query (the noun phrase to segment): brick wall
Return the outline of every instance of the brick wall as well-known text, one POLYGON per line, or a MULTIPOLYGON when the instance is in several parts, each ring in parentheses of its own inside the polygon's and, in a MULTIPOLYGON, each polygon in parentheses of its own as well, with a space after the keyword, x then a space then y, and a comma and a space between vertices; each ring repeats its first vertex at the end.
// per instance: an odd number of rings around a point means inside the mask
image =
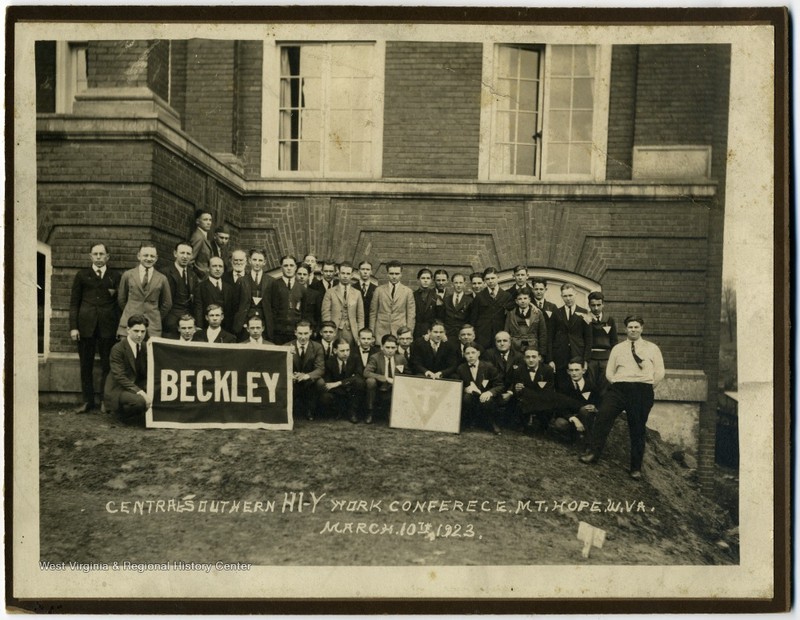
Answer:
POLYGON ((150 49, 157 42, 142 40, 132 40, 128 41, 89 41, 87 48, 87 80, 90 88, 101 87, 115 87, 148 86, 148 60, 150 49))
POLYGON ((181 126, 185 131, 186 97, 186 66, 187 44, 186 40, 172 40, 171 43, 170 55, 171 53, 170 72, 170 94, 169 103, 172 108, 178 115, 181 121, 181 126))
POLYGON ((383 170, 384 177, 449 178, 477 178, 480 111, 480 97, 482 58, 482 45, 477 43, 389 42, 386 46, 383 170))
POLYGON ((608 137, 608 155, 606 171, 607 179, 631 179, 631 172, 637 81, 638 46, 628 45, 613 45, 612 52, 611 76, 609 100, 608 137))
POLYGON ((238 41, 236 52, 236 71, 237 81, 235 153, 242 161, 247 176, 256 177, 260 176, 261 165, 262 97, 262 81, 263 41, 238 41))
POLYGON ((165 101, 168 101, 169 93, 170 42, 166 40, 152 41, 148 52, 147 67, 147 83, 151 90, 165 101))

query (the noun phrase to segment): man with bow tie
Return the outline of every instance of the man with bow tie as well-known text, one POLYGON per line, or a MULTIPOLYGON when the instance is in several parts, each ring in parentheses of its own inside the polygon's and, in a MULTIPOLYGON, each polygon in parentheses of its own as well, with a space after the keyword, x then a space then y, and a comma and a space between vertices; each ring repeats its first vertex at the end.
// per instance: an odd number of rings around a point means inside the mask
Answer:
POLYGON ((70 337, 77 345, 80 363, 81 388, 83 402, 74 412, 83 413, 96 408, 93 370, 94 366, 95 351, 99 351, 102 372, 101 393, 110 369, 110 352, 115 343, 119 309, 116 300, 117 291, 121 277, 118 272, 108 269, 107 264, 110 256, 105 243, 95 243, 90 249, 91 267, 79 270, 75 276, 71 291, 69 315, 70 337))
POLYGON ((197 277, 190 267, 190 262, 192 258, 192 246, 187 242, 178 242, 173 251, 174 261, 164 273, 169 284, 172 301, 172 306, 169 313, 165 318, 163 332, 165 337, 178 338, 178 321, 184 315, 194 310, 194 293, 198 283, 197 277))
POLYGON ((332 321, 338 331, 337 337, 345 340, 350 344, 354 344, 357 339, 358 330, 365 326, 363 300, 359 290, 354 287, 351 283, 353 268, 349 262, 344 262, 339 265, 339 283, 328 290, 323 297, 321 312, 323 321, 332 321))
POLYGON ((664 361, 659 347, 641 337, 644 321, 640 315, 630 315, 624 319, 627 335, 627 339, 613 347, 607 364, 606 377, 610 385, 604 395, 591 432, 586 453, 579 458, 585 464, 598 462, 617 415, 625 411, 630 435, 630 477, 636 480, 642 479, 641 471, 646 442, 646 425, 654 400, 654 389, 664 379, 665 373, 664 361))
POLYGON ((556 421, 556 430, 563 439, 570 441, 583 436, 592 426, 601 401, 601 393, 596 384, 588 375, 584 369, 583 362, 580 358, 574 358, 568 363, 569 385, 560 387, 558 391, 571 401, 571 406, 565 406, 560 412, 556 421))
POLYGON ((144 425, 145 421, 145 413, 152 405, 152 395, 147 393, 146 388, 148 363, 145 342, 149 322, 146 316, 139 314, 134 314, 126 319, 126 335, 113 346, 110 356, 110 371, 105 383, 104 394, 105 407, 109 413, 115 413, 123 423, 144 425))
POLYGON ((302 415, 309 421, 313 420, 317 404, 318 394, 317 380, 323 376, 324 370, 324 359, 322 345, 311 340, 311 326, 309 321, 302 320, 297 323, 295 330, 295 339, 288 344, 293 355, 292 361, 293 367, 293 388, 294 412, 296 416, 302 415))
POLYGON ((380 347, 375 344, 375 339, 372 330, 366 327, 359 330, 358 339, 358 345, 351 349, 351 355, 354 359, 357 373, 363 375, 370 358, 374 354, 380 351, 380 347))
POLYGON ((362 374, 357 372, 355 356, 350 356, 350 344, 342 339, 334 340, 334 354, 326 361, 323 378, 318 379, 318 386, 320 393, 320 406, 328 415, 339 419, 345 411, 351 423, 359 423, 358 411, 363 409, 365 393, 365 380, 362 374))
POLYGON ((607 364, 611 349, 618 343, 618 336, 616 323, 613 317, 606 315, 604 311, 604 294, 600 291, 593 291, 587 296, 591 314, 592 347, 591 356, 588 366, 588 374, 601 391, 605 390, 607 383, 605 376, 607 364))
POLYGON ((208 307, 213 304, 222 307, 223 320, 222 326, 225 331, 233 333, 233 326, 238 298, 236 287, 224 279, 224 263, 221 257, 211 257, 209 264, 209 276, 197 284, 194 294, 194 314, 196 323, 201 330, 207 326, 206 316, 208 307))
POLYGON ((466 361, 457 368, 456 375, 462 382, 464 386, 462 402, 462 421, 465 426, 471 426, 480 421, 490 428, 495 435, 499 435, 501 432, 496 420, 497 401, 503 389, 502 381, 495 367, 488 363, 479 360, 480 353, 475 345, 467 345, 464 354, 466 361))
POLYGON ((445 295, 444 300, 443 312, 444 316, 443 320, 448 340, 456 340, 462 327, 467 323, 473 299, 472 295, 467 293, 466 288, 466 279, 464 275, 460 273, 454 273, 451 279, 452 287, 452 292, 445 295))

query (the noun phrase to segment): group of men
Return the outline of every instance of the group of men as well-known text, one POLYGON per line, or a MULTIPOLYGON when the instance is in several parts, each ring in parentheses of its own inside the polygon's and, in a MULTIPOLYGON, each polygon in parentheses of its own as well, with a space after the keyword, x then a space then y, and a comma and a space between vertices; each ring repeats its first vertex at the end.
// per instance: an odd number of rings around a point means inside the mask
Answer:
POLYGON ((203 342, 286 345, 293 353, 295 414, 311 419, 322 413, 372 423, 375 413, 390 401, 394 376, 401 373, 463 382, 462 422, 466 425, 480 423, 499 435, 499 419, 516 420, 529 430, 548 430, 567 440, 588 434, 583 462, 597 461, 615 417, 625 409, 631 434, 631 473, 640 477, 645 425, 652 402, 652 388, 664 375, 659 347, 641 339, 642 317, 626 318, 627 340, 619 344, 615 320, 604 313, 602 292, 589 293, 589 310, 577 306, 575 288, 568 283, 561 285, 561 307, 545 299, 547 281, 530 277, 526 265, 513 268, 514 284, 506 290, 499 286, 497 269, 490 267, 479 273, 449 275, 446 270, 421 269, 417 274, 417 290, 402 284, 403 264, 393 260, 386 265, 388 282, 377 287, 372 281, 372 264, 365 260, 356 266, 305 256, 302 263, 289 254, 280 259, 280 276, 265 273, 266 253, 260 249, 227 251, 231 235, 225 227, 217 227, 211 240, 212 214, 199 210, 192 239, 175 245, 172 264, 162 273, 154 268, 158 258, 154 244, 142 243, 137 255, 138 265, 120 275, 107 267, 110 252, 103 242, 91 246, 91 267, 75 274, 70 309, 70 332, 79 349, 83 400, 79 413, 96 407, 92 374, 95 351, 100 351, 106 407, 128 421, 141 421, 151 402, 144 389, 147 363, 141 346, 148 335, 203 342))

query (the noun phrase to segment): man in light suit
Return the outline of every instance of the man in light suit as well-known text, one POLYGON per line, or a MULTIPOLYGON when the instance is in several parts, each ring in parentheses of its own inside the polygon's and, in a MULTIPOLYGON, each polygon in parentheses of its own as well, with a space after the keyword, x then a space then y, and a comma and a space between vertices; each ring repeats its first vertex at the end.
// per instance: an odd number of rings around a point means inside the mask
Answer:
POLYGON ((332 321, 338 329, 338 337, 345 340, 352 345, 357 341, 358 332, 364 325, 364 312, 362 295, 351 284, 353 266, 346 262, 339 265, 339 284, 329 289, 323 297, 321 312, 323 321, 332 321))
POLYGON ((264 326, 265 334, 269 340, 273 340, 274 326, 272 311, 271 296, 274 279, 263 271, 265 263, 265 254, 263 250, 257 249, 252 249, 249 254, 250 272, 239 280, 238 284, 239 296, 239 301, 236 315, 233 322, 234 335, 241 338, 246 338, 246 322, 249 317, 255 315, 261 316, 264 326))
POLYGON ((369 325, 373 330, 376 340, 382 340, 383 335, 396 333, 397 328, 404 325, 414 329, 416 312, 414 299, 414 295, 411 289, 400 282, 402 274, 402 264, 398 261, 390 261, 387 265, 388 283, 378 286, 372 300, 369 325))
POLYGON ((237 287, 224 279, 224 263, 220 257, 211 257, 209 264, 209 277, 199 282, 195 288, 193 309, 196 322, 199 328, 203 329, 207 326, 206 315, 209 305, 214 304, 221 307, 224 316, 222 326, 225 331, 233 333, 233 324, 238 302, 237 287))
POLYGON ((192 255, 192 264, 199 278, 204 278, 208 272, 209 266, 209 260, 212 255, 212 246, 209 237, 213 222, 211 213, 204 209, 198 209, 195 213, 195 221, 196 227, 191 236, 190 241, 193 250, 192 255))
POLYGON ((591 357, 592 345, 592 334, 591 327, 588 321, 588 310, 576 305, 576 292, 572 284, 566 283, 561 286, 561 294, 564 305, 554 312, 551 318, 552 334, 548 328, 550 359, 550 365, 556 373, 556 381, 558 386, 569 386, 567 367, 570 360, 577 357, 584 361, 584 370, 586 370, 588 361, 591 357))
POLYGON ((489 363, 479 360, 480 353, 475 345, 467 345, 464 354, 466 361, 457 368, 456 375, 462 382, 464 386, 462 402, 462 423, 466 426, 471 426, 478 420, 484 421, 495 435, 500 435, 500 431, 495 418, 498 398, 503 389, 503 384, 496 368, 489 363))
POLYGON ((223 309, 220 305, 211 303, 207 308, 205 314, 205 321, 206 327, 199 330, 194 334, 193 340, 199 342, 231 344, 236 342, 236 338, 222 327, 224 320, 224 314, 223 309))
POLYGON ((390 334, 386 334, 382 337, 381 350, 370 357, 364 372, 366 380, 366 394, 367 414, 365 420, 366 425, 372 423, 376 407, 386 405, 391 399, 392 390, 395 376, 407 372, 407 362, 405 358, 397 353, 397 340, 395 336, 390 334))
POLYGON ((187 242, 178 242, 173 253, 175 261, 164 272, 169 284, 172 301, 172 306, 164 321, 163 332, 165 337, 178 338, 178 321, 184 314, 191 313, 194 308, 194 292, 198 283, 197 277, 189 267, 192 255, 192 246, 187 242))
POLYGON ((147 358, 144 342, 148 327, 148 318, 141 314, 132 314, 126 320, 126 335, 111 349, 110 362, 110 371, 105 383, 104 400, 107 411, 116 413, 122 422, 128 424, 145 424, 145 412, 152 406, 152 396, 146 392, 147 358))
POLYGON ((452 277, 453 292, 444 296, 444 318, 443 320, 448 340, 456 340, 462 327, 468 322, 473 297, 465 291, 466 285, 466 280, 464 275, 456 272, 452 277))
POLYGON ((102 372, 102 387, 110 370, 110 352, 115 343, 119 309, 116 300, 120 279, 120 274, 107 268, 109 253, 104 243, 96 243, 89 248, 93 267, 79 270, 76 274, 72 285, 69 316, 70 338, 77 343, 80 363, 81 386, 83 401, 74 413, 84 413, 95 408, 95 390, 93 374, 95 351, 99 350, 102 372))
POLYGON ((170 288, 166 277, 154 268, 158 258, 157 251, 153 243, 145 242, 140 246, 137 256, 140 264, 122 274, 118 291, 118 303, 122 313, 117 332, 119 336, 127 336, 127 321, 132 315, 143 314, 148 320, 149 325, 148 330, 149 337, 161 336, 162 330, 162 320, 168 315, 172 305, 172 298, 170 288))
POLYGON ((307 420, 313 420, 317 404, 318 394, 317 380, 323 376, 324 370, 324 357, 322 345, 311 340, 311 327, 308 321, 302 320, 297 323, 295 331, 295 339, 288 344, 292 351, 294 411, 296 415, 304 415, 307 420))
POLYGON ((371 282, 372 269, 372 265, 369 261, 365 260, 358 264, 359 278, 353 283, 360 288, 363 301, 365 322, 370 316, 371 303, 374 293, 377 288, 375 284, 371 282))

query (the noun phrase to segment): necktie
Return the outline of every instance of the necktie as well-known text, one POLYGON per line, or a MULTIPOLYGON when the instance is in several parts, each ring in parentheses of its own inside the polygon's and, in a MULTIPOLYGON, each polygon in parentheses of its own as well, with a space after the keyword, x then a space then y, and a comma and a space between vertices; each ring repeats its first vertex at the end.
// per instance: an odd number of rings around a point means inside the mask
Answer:
POLYGON ((102 273, 100 269, 96 269, 95 272, 98 277, 98 278, 102 278, 102 273))
POLYGON ((392 358, 388 357, 390 358, 387 358, 387 376, 392 379, 394 375, 393 371, 393 367, 392 358))
POLYGON ((434 342, 432 345, 434 353, 436 353, 438 352, 439 344, 434 342))
POLYGON ((454 306, 457 306, 460 302, 461 298, 461 294, 459 293, 455 295, 454 306))
POLYGON ((330 345, 326 344, 325 347, 325 356, 327 359, 330 355, 330 345))
POLYGON ((640 368, 642 368, 643 359, 636 353, 634 341, 631 341, 631 351, 634 359, 639 367, 640 368))
POLYGON ((391 293, 391 299, 394 299, 395 297, 395 290, 396 284, 392 284, 391 293))
POLYGON ((580 391, 579 381, 574 381, 574 387, 576 391, 580 391))
POLYGON ((186 287, 188 288, 189 284, 188 283, 188 274, 186 269, 182 269, 182 275, 183 281, 186 287))
POLYGON ((222 289, 221 280, 217 280, 216 283, 216 287, 221 293, 222 289))
POLYGON ((494 299, 496 298, 496 290, 498 289, 493 289, 495 290, 491 290, 490 293, 491 298, 494 299))
POLYGON ((368 296, 367 295, 368 288, 368 284, 363 284, 362 287, 362 292, 364 297, 368 296))
POLYGON ((303 358, 304 358, 305 354, 305 345, 301 345, 300 348, 300 357, 303 358))
POLYGON ((343 372, 343 364, 342 360, 338 360, 338 369, 340 376, 343 372))
POLYGON ((242 276, 244 274, 240 273, 234 273, 234 283, 238 282, 238 281, 242 276))
POLYGON ((566 317, 567 321, 569 321, 571 317, 571 312, 569 307, 566 307, 566 317))
POLYGON ((141 346, 138 342, 136 345, 136 356, 138 360, 140 354, 141 346))
POLYGON ((256 288, 259 288, 260 286, 261 275, 260 273, 256 273, 254 281, 255 281, 256 288))
POLYGON ((346 302, 347 300, 348 286, 347 284, 343 284, 343 298, 346 302))
POLYGON ((144 278, 142 282, 142 288, 145 289, 148 287, 150 278, 149 273, 149 267, 145 267, 145 274, 144 278))

